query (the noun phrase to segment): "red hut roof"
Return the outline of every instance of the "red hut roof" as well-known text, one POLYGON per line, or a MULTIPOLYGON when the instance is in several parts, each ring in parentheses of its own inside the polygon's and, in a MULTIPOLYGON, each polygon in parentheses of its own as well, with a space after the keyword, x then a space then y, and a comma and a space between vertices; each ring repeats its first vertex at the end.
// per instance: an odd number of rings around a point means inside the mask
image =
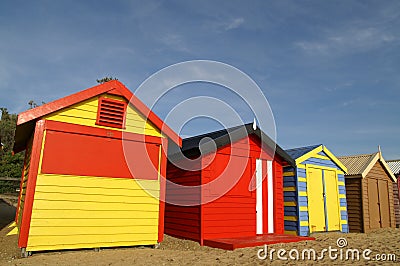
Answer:
POLYGON ((101 94, 106 93, 122 96, 129 100, 132 105, 143 115, 166 135, 170 139, 175 143, 180 146, 182 145, 182 139, 168 126, 140 100, 126 87, 120 82, 116 80, 113 80, 108 82, 95 86, 79 92, 29 110, 23 112, 18 115, 17 126, 15 136, 14 152, 18 152, 24 149, 27 141, 34 129, 36 120, 44 116, 83 101, 101 94))

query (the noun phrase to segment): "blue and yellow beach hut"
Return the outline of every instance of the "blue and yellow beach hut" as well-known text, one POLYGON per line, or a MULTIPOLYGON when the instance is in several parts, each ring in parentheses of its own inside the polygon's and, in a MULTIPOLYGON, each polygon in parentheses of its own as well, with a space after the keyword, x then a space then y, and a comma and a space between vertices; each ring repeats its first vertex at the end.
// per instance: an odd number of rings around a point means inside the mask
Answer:
POLYGON ((305 236, 315 232, 320 232, 335 231, 348 232, 348 222, 347 207, 344 175, 347 171, 346 167, 323 145, 309 146, 286 150, 286 151, 295 161, 296 167, 288 166, 284 168, 284 217, 285 233, 296 235, 305 236))

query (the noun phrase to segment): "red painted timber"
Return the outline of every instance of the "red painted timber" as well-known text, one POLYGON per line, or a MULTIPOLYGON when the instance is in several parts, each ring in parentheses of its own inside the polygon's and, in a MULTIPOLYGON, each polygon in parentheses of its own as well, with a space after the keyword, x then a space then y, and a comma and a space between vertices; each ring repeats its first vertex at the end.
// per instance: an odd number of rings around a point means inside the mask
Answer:
POLYGON ((45 120, 40 120, 36 122, 30 162, 30 167, 29 171, 24 204, 24 207, 22 215, 22 220, 19 232, 18 246, 21 248, 26 248, 27 246, 29 232, 32 212, 33 202, 35 192, 37 176, 39 168, 40 157, 41 153, 43 137, 44 137, 45 124, 45 120))

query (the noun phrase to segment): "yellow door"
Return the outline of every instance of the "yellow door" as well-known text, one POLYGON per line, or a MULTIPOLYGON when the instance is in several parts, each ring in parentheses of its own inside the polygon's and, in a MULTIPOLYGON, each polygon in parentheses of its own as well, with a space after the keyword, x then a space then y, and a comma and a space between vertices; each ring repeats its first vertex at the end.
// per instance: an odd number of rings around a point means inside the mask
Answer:
POLYGON ((307 193, 308 197, 309 225, 310 233, 317 232, 326 231, 325 222, 325 213, 323 189, 322 174, 322 170, 313 168, 307 168, 307 193))
POLYGON ((327 227, 328 225, 327 231, 340 231, 340 213, 339 206, 337 177, 336 172, 334 171, 324 170, 325 193, 326 207, 327 223, 327 227))

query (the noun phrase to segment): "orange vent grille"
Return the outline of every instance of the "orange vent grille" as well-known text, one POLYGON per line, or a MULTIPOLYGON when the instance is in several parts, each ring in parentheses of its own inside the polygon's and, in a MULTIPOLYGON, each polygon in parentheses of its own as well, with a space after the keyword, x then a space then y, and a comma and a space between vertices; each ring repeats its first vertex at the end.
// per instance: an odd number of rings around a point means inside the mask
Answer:
POLYGON ((122 101, 105 98, 99 98, 99 105, 96 124, 98 125, 119 128, 124 128, 125 115, 127 103, 122 101))

